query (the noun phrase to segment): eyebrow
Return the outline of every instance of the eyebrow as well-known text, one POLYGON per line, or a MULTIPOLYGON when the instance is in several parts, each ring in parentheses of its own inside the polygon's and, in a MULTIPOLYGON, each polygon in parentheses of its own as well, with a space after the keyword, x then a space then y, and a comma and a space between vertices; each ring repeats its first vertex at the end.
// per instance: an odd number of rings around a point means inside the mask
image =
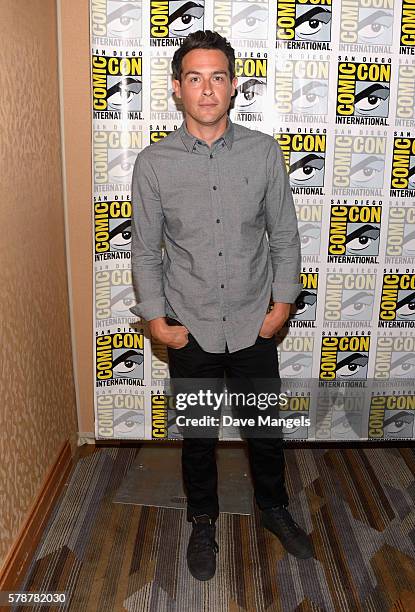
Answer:
MULTIPOLYGON (((194 70, 188 70, 183 76, 185 77, 191 74, 201 75, 202 73, 198 71, 194 70)), ((227 71, 225 70, 219 70, 211 73, 212 74, 214 75, 219 74, 227 74, 227 71)))

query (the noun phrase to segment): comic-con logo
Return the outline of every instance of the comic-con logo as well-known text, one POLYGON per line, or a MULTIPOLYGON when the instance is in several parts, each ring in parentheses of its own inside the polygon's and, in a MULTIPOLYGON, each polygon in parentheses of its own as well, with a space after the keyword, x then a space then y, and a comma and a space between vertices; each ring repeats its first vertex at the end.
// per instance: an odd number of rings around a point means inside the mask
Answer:
POLYGON ((322 122, 322 115, 327 115, 328 109, 329 67, 329 61, 307 60, 281 59, 277 58, 276 62, 275 85, 275 101, 278 114, 283 115, 298 115, 291 118, 303 122, 322 122))
POLYGON ((276 33, 277 47, 282 45, 293 49, 330 49, 332 12, 331 11, 331 0, 277 0, 277 26, 276 33))
POLYGON ((253 0, 255 2, 234 0, 214 0, 213 9, 213 29, 226 38, 234 38, 238 40, 238 43, 246 39, 251 40, 253 39, 266 41, 268 34, 268 23, 269 19, 268 4, 268 0, 253 0))
POLYGON ((96 191, 122 191, 126 189, 130 189, 133 169, 138 152, 142 149, 142 133, 132 128, 130 131, 118 132, 114 132, 102 130, 95 130, 93 133, 93 159, 94 187, 96 191))
POLYGON ((376 46, 376 51, 388 51, 388 47, 392 44, 394 11, 393 12, 394 0, 342 0, 341 8, 340 27, 340 49, 347 51, 357 51, 366 49, 370 51, 372 47, 376 46))
POLYGON ((374 375, 374 379, 415 379, 415 338, 409 334, 405 336, 378 336, 377 341, 374 375))
POLYGON ((390 191, 391 197, 409 197, 413 198, 415 195, 415 137, 394 137, 391 178, 390 191))
POLYGON ((409 439, 414 437, 415 405, 415 395, 374 395, 371 399, 368 424, 368 439, 409 439))
POLYGON ((280 146, 284 157, 291 187, 294 194, 318 194, 323 195, 326 148, 326 134, 295 133, 281 132, 274 135, 280 146))
POLYGON ((168 436, 168 399, 165 394, 157 393, 152 393, 151 398, 151 435, 152 439, 166 439, 168 436))
POLYGON ((398 86, 395 123, 398 126, 410 128, 414 127, 415 123, 415 66, 410 64, 400 64, 398 70, 398 86))
POLYGON ((321 353, 319 378, 326 381, 335 380, 345 380, 352 381, 355 379, 363 379, 367 378, 370 343, 370 336, 323 336, 321 346, 321 353))
POLYGON ((377 257, 379 253, 379 241, 381 229, 382 206, 361 206, 336 204, 331 206, 328 251, 328 263, 378 263, 377 257))
POLYGON ((172 88, 171 59, 163 56, 152 56, 150 59, 150 108, 152 120, 161 122, 169 119, 176 120, 183 118, 183 107, 181 99, 176 97, 172 88))
POLYGON ((98 261, 102 259, 101 254, 117 253, 115 256, 105 257, 105 259, 112 258, 122 259, 123 258, 131 258, 131 201, 97 201, 94 205, 94 234, 95 260, 98 261))
POLYGON ((144 336, 142 333, 128 332, 120 332, 98 335, 96 338, 96 370, 97 386, 103 386, 120 384, 137 385, 142 385, 142 380, 144 376, 144 336))
POLYGON ((400 36, 400 54, 414 54, 415 42, 415 0, 403 0, 402 7, 401 27, 400 36))
POLYGON ((379 317, 379 327, 415 327, 415 274, 411 273, 385 273, 383 279, 379 317))
POLYGON ((312 375, 313 354, 314 342, 314 338, 307 336, 296 336, 291 333, 284 336, 278 345, 279 365, 279 370, 281 378, 288 378, 311 379, 312 375))
POLYGON ((92 62, 93 118, 98 119, 120 119, 124 117, 131 119, 141 119, 142 101, 142 57, 107 57, 103 55, 92 55, 92 62))
POLYGON ((382 195, 382 189, 384 182, 384 176, 386 145, 386 137, 380 136, 360 136, 344 134, 335 135, 334 152, 333 179, 333 195, 382 195))
POLYGON ((150 0, 150 45, 155 46, 180 46, 183 39, 193 32, 204 29, 204 0, 189 1, 187 0, 150 0))
POLYGON ((318 271, 300 272, 300 282, 303 286, 302 290, 291 307, 290 316, 291 317, 288 323, 289 327, 315 327, 317 302, 318 282, 319 275, 318 271))
POLYGON ((337 100, 336 111, 336 123, 382 125, 387 125, 387 119, 389 112, 391 64, 363 63, 358 63, 346 61, 339 61, 338 66, 337 100))
POLYGON ((356 322, 359 326, 363 321, 369 326, 372 318, 376 284, 376 274, 360 273, 354 273, 328 272, 326 276, 326 284, 324 313, 325 325, 328 324, 332 327, 340 327, 345 321, 350 322, 356 322), (332 322, 338 322, 340 325, 331 325, 332 322))
POLYGON ((234 109, 236 121, 261 121, 263 118, 263 113, 267 90, 267 60, 266 53, 257 57, 236 57, 235 62, 235 75, 238 79, 234 109))
POLYGON ((104 44, 111 41, 102 41, 101 38, 115 38, 125 43, 131 39, 135 41, 141 37, 142 13, 142 4, 141 0, 91 0, 91 30, 94 44, 104 44))
POLYGON ((362 432, 362 418, 365 412, 365 404, 366 398, 364 393, 360 389, 344 387, 341 392, 330 393, 331 389, 325 386, 319 388, 319 392, 316 398, 316 405, 314 409, 316 414, 315 437, 319 440, 323 439, 330 440, 347 440, 360 439, 362 432))
POLYGON ((411 264, 415 263, 415 208, 411 206, 407 208, 401 207, 389 206, 389 212, 388 229, 386 237, 386 242, 385 263, 402 264, 411 264))
POLYGON ((106 269, 98 270, 95 274, 95 306, 96 324, 101 326, 110 319, 116 319, 116 322, 124 322, 132 317, 129 308, 136 304, 132 283, 131 268, 117 268, 115 269, 106 269))
POLYGON ((323 206, 318 204, 296 204, 296 210, 301 247, 302 262, 306 263, 319 262, 320 249, 321 227, 323 206))
POLYGON ((96 430, 98 438, 144 438, 145 411, 144 395, 134 395, 130 393, 124 394, 98 395, 96 399, 96 430))

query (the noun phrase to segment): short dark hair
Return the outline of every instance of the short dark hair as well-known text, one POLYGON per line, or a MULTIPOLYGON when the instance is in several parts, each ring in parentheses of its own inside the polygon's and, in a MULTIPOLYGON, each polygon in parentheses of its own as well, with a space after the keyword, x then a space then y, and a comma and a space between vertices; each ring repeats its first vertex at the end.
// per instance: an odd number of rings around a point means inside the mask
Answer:
POLYGON ((222 51, 226 56, 228 60, 230 80, 232 81, 235 75, 235 52, 231 45, 226 39, 216 32, 208 30, 199 30, 187 36, 182 44, 175 52, 171 63, 173 79, 181 81, 182 63, 183 57, 189 52, 195 49, 216 49, 222 51))

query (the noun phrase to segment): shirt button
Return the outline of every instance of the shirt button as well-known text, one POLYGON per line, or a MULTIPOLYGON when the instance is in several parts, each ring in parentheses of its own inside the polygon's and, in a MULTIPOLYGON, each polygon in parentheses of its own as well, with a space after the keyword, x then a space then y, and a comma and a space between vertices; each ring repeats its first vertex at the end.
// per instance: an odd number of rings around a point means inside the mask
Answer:
POLYGON ((217 186, 213 186, 213 190, 217 190, 217 186))
POLYGON ((210 157, 211 160, 213 158, 213 154, 211 152, 210 157))
POLYGON ((224 288, 224 284, 222 284, 219 286, 223 289, 224 288))
POLYGON ((217 218, 216 223, 220 223, 220 219, 218 219, 217 218))
POLYGON ((221 256, 222 256, 222 252, 219 252, 218 255, 221 256))
POLYGON ((222 320, 225 321, 226 321, 226 317, 224 316, 222 320))

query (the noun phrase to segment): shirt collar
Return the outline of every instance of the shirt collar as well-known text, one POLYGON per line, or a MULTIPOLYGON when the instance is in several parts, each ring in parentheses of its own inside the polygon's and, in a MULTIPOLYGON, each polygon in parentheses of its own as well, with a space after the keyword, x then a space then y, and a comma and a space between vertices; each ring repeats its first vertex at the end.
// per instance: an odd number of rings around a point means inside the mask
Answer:
MULTIPOLYGON (((178 131, 186 148, 190 152, 192 152, 196 143, 201 139, 190 134, 186 126, 185 120, 184 119, 178 131)), ((234 135, 234 127, 232 122, 228 116, 228 122, 227 127, 222 135, 216 142, 222 138, 230 151, 233 143, 234 135)))

